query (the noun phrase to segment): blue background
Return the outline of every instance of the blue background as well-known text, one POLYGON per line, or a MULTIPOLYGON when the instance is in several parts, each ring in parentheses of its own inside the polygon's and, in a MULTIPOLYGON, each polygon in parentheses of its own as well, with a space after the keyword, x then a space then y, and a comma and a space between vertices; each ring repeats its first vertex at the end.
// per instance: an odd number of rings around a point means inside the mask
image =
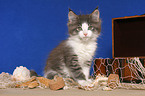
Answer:
POLYGON ((145 14, 145 0, 0 0, 0 72, 7 72, 12 73, 14 69, 18 66, 24 66, 30 69, 34 69, 38 74, 42 75, 43 71, 49 52, 60 43, 60 42, 68 37, 67 32, 67 25, 66 25, 68 18, 67 19, 68 13, 68 8, 70 8, 77 14, 90 14, 98 5, 99 7, 100 13, 102 21, 102 31, 101 35, 98 40, 98 47, 95 58, 101 57, 102 58, 112 58, 112 18, 145 14))

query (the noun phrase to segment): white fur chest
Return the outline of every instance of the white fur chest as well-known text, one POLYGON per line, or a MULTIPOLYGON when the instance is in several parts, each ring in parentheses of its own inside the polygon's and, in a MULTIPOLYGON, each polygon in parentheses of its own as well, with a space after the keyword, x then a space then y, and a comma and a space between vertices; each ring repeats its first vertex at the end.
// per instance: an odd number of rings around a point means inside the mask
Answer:
POLYGON ((95 53, 96 48, 97 48, 96 44, 98 44, 94 41, 90 41, 89 43, 84 43, 80 41, 68 40, 68 44, 72 47, 76 55, 78 55, 78 59, 80 64, 84 64, 84 62, 89 61, 91 61, 95 53))

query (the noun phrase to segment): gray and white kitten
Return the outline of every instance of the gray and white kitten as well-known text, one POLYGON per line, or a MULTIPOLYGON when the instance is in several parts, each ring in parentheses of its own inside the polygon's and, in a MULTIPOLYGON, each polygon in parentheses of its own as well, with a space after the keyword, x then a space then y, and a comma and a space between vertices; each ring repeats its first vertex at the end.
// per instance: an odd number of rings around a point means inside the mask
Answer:
POLYGON ((69 10, 68 17, 68 27, 69 35, 68 39, 61 42, 56 48, 52 50, 47 61, 44 72, 45 72, 44 77, 51 79, 56 75, 58 75, 65 78, 68 77, 72 78, 80 84, 85 86, 86 85, 91 81, 89 78, 89 74, 91 63, 97 47, 97 43, 96 42, 101 30, 101 21, 99 17, 99 11, 97 7, 91 14, 87 15, 77 15, 71 10, 69 10))

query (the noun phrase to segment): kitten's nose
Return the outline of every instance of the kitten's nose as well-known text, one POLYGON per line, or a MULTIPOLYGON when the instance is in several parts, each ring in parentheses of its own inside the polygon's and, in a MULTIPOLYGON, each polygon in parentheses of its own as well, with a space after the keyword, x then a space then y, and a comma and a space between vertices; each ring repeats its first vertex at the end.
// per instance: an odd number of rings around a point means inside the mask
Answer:
POLYGON ((87 33, 84 33, 85 37, 87 36, 87 33))

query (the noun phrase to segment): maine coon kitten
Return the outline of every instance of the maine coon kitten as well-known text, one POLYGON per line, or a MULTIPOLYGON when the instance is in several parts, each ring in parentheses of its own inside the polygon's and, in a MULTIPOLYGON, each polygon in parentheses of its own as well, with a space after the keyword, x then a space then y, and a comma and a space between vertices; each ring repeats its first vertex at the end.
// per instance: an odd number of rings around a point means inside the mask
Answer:
POLYGON ((54 49, 52 51, 50 54, 46 64, 44 72, 45 72, 44 76, 47 78, 51 79, 55 76, 53 75, 58 75, 65 78, 66 77, 70 77, 77 81, 79 84, 84 85, 88 84, 88 82, 92 80, 89 79, 89 74, 91 63, 92 60, 95 53, 96 47, 97 49, 97 44, 96 42, 101 30, 101 21, 99 17, 99 11, 97 7, 91 14, 87 15, 77 15, 71 10, 69 10, 68 17, 68 26, 69 36, 67 40, 63 41, 54 49))

